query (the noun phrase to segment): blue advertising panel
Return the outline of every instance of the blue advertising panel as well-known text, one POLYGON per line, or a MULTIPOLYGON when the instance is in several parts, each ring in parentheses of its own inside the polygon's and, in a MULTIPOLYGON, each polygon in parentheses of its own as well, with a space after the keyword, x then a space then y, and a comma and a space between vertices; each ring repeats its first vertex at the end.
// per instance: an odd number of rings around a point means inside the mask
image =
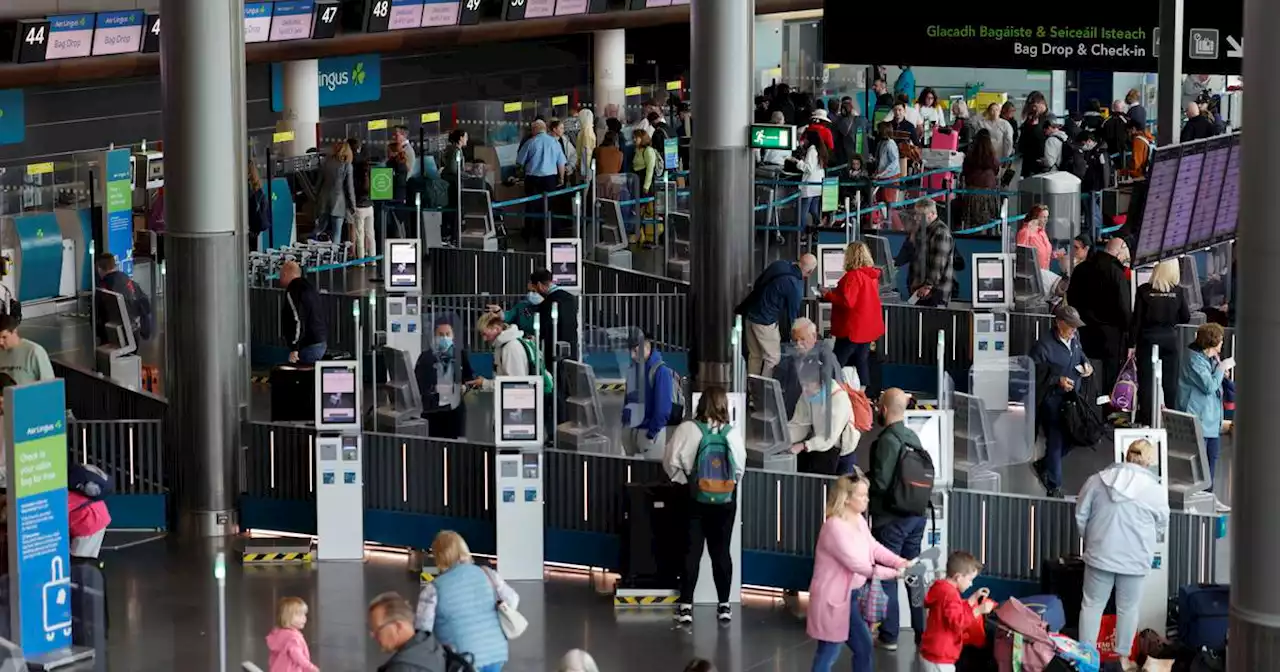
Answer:
POLYGON ((106 152, 105 188, 106 204, 103 212, 106 228, 103 238, 106 250, 116 256, 122 271, 128 275, 132 274, 133 267, 132 254, 133 238, 132 187, 129 149, 119 149, 106 152))
POLYGON ((24 93, 22 89, 0 89, 0 144, 16 144, 25 141, 25 106, 24 93))
POLYGON ((67 448, 64 383, 60 378, 33 384, 5 389, 6 423, 9 437, 5 446, 7 454, 11 629, 15 639, 29 659, 70 647, 72 627, 67 498, 67 448))
MULTIPOLYGON (((381 96, 380 56, 376 54, 345 57, 323 58, 318 60, 319 103, 321 108, 349 104, 378 101, 381 96)), ((274 62, 271 66, 272 94, 272 109, 276 112, 283 112, 284 90, 284 73, 282 64, 274 62)))

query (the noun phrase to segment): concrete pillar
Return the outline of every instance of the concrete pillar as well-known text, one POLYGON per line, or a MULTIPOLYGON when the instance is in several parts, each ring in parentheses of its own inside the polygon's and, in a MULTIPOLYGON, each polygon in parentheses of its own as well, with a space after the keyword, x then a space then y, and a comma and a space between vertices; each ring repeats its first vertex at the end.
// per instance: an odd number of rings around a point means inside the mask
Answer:
POLYGON ((240 439, 241 404, 246 374, 244 333, 247 289, 243 270, 246 242, 241 230, 245 219, 246 158, 243 11, 241 0, 161 0, 166 40, 161 67, 166 171, 168 309, 166 339, 168 354, 169 443, 176 476, 172 485, 179 514, 179 531, 189 535, 221 536, 235 529, 236 467, 240 439))
MULTIPOLYGON (((1280 336, 1280 311, 1270 299, 1280 279, 1280 231, 1271 222, 1276 184, 1280 182, 1280 166, 1273 158, 1280 149, 1280 128, 1269 122, 1280 99, 1280 90, 1265 85, 1244 99, 1244 122, 1252 122, 1242 144, 1241 195, 1237 249, 1239 269, 1233 276, 1238 279, 1237 342, 1238 356, 1245 366, 1238 371, 1239 399, 1232 486, 1231 543, 1231 609, 1229 671, 1238 672, 1273 669, 1280 658, 1280 582, 1275 579, 1275 559, 1280 551, 1280 528, 1275 521, 1280 512, 1280 488, 1275 487, 1274 475, 1280 472, 1280 453, 1274 450, 1274 427, 1270 421, 1280 399, 1274 382, 1280 375, 1280 358, 1274 357, 1274 343, 1280 336)), ((1246 0, 1244 18, 1246 50, 1242 69, 1247 81, 1270 82, 1280 75, 1280 40, 1270 39, 1280 27, 1280 5, 1270 0, 1246 0)))
POLYGON ((593 60, 594 76, 594 102, 597 121, 603 124, 603 119, 610 117, 622 118, 622 109, 625 103, 625 73, 626 57, 625 30, 621 29, 596 31, 593 36, 594 50, 593 60))
POLYGON ((1180 136, 1182 113, 1181 105, 1183 44, 1185 37, 1183 14, 1183 0, 1160 0, 1159 21, 1160 25, 1156 121, 1157 143, 1160 147, 1176 143, 1180 136))
POLYGON ((281 131, 294 131, 294 140, 285 147, 289 156, 298 156, 306 153, 308 149, 319 146, 317 132, 320 116, 318 60, 308 60, 284 62, 283 67, 283 108, 277 128, 281 131))
POLYGON ((701 233, 692 239, 692 305, 697 307, 697 319, 690 320, 694 326, 694 354, 698 363, 697 375, 700 386, 729 385, 735 353, 730 343, 735 307, 748 290, 753 229, 753 191, 754 168, 747 142, 753 106, 752 65, 752 42, 754 27, 754 0, 694 0, 691 9, 692 50, 691 89, 698 101, 695 114, 698 131, 693 137, 691 151, 691 214, 694 228, 701 233))

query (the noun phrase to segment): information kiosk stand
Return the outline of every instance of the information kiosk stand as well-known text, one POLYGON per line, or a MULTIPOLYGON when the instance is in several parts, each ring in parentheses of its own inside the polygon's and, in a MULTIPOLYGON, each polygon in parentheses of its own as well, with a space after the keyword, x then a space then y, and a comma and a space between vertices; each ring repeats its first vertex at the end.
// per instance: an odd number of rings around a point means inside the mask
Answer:
POLYGON ((500 376, 494 380, 494 435, 497 448, 495 469, 497 497, 497 509, 495 517, 497 555, 502 576, 508 581, 542 581, 544 557, 543 428, 544 397, 541 376, 514 377, 500 376))
POLYGON ((972 267, 974 326, 972 359, 973 363, 973 394, 982 399, 988 409, 1003 410, 1009 406, 1008 336, 1009 332, 1008 313, 1014 305, 1013 276, 1013 255, 997 253, 979 253, 972 256, 972 267))
POLYGON ((105 313, 102 317, 105 324, 106 340, 96 347, 96 367, 98 372, 120 385, 135 391, 141 389, 142 361, 137 352, 137 343, 132 321, 122 294, 108 290, 98 288, 94 290, 106 299, 101 304, 105 313))
POLYGON ((423 331, 420 312, 420 297, 422 286, 421 250, 417 239, 387 239, 384 243, 384 275, 387 294, 386 325, 386 346, 405 352, 411 363, 416 363, 422 351, 423 331))
POLYGON ((316 427, 315 452, 315 485, 318 545, 317 556, 319 560, 363 560, 363 480, 361 430, 361 380, 358 361, 321 361, 315 365, 315 423, 316 427))
MULTIPOLYGON (((1138 632, 1149 628, 1163 633, 1168 613, 1168 528, 1158 530, 1155 549, 1150 570, 1143 582, 1142 596, 1139 608, 1138 632)), ((1115 429, 1114 438, 1115 461, 1119 463, 1124 462, 1128 447, 1137 440, 1145 439, 1155 446, 1157 453, 1157 464, 1149 468, 1156 474, 1167 496, 1169 483, 1168 440, 1166 431, 1162 429, 1126 429, 1115 429)))

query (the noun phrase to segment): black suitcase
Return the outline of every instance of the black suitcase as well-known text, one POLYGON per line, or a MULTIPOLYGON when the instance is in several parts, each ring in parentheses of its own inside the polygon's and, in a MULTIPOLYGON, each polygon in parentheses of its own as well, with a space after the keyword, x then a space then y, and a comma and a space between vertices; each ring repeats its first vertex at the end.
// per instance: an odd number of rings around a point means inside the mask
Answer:
POLYGON ((626 518, 622 536, 622 586, 637 589, 678 589, 687 542, 687 506, 689 498, 688 485, 666 483, 662 484, 627 484, 626 518))
POLYGON ((105 655, 108 626, 105 579, 100 562, 96 559, 72 558, 70 572, 73 627, 72 636, 73 645, 92 648, 100 656, 105 655))
MULTIPOLYGON (((1085 564, 1081 557, 1047 559, 1042 564, 1040 593, 1044 595, 1055 595, 1061 600, 1065 617, 1065 623, 1062 633, 1078 639, 1079 616, 1083 600, 1083 588, 1085 564)), ((1114 590, 1103 614, 1115 614, 1114 590)))
POLYGON ((315 372, 311 366, 279 365, 270 371, 271 422, 313 422, 315 418, 315 402, 314 398, 315 372))

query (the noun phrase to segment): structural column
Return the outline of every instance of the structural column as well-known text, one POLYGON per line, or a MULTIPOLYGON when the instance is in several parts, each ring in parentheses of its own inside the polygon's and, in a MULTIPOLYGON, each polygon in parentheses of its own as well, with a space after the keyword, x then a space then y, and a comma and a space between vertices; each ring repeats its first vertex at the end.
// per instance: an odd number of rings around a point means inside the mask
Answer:
POLYGON ((753 238, 753 164, 747 143, 752 109, 752 41, 754 26, 754 0, 694 0, 691 9, 692 51, 691 90, 697 99, 696 128, 691 147, 691 213, 693 229, 691 307, 696 307, 696 319, 691 319, 694 331, 694 355, 698 364, 697 375, 700 386, 717 385, 728 387, 737 353, 731 343, 735 305, 745 296, 750 282, 751 242, 753 238))
POLYGON ((597 31, 593 34, 594 50, 594 102, 597 120, 601 122, 610 116, 622 118, 622 108, 625 102, 625 67, 626 63, 625 30, 621 29, 597 31))
POLYGON ((166 169, 167 343, 169 368, 166 389, 170 407, 167 438, 175 477, 171 485, 179 512, 179 531, 189 535, 216 536, 233 531, 236 488, 234 467, 240 443, 241 405, 246 374, 244 333, 247 290, 244 271, 245 238, 241 233, 245 212, 246 160, 243 17, 241 0, 161 0, 165 34, 161 68, 166 169))
MULTIPOLYGON (((1274 344, 1280 336, 1280 310, 1271 298, 1280 281, 1280 229, 1273 224, 1275 186, 1280 183, 1280 164, 1273 159, 1280 146, 1280 128, 1270 121, 1280 100, 1280 88, 1262 85, 1244 99, 1245 142, 1242 142, 1241 195, 1237 249, 1239 269, 1232 275, 1237 279, 1237 348, 1242 362, 1237 383, 1240 388, 1232 485, 1233 511, 1229 522, 1231 539, 1231 609, 1229 670, 1241 672, 1274 669, 1280 657, 1280 584, 1275 575, 1275 560, 1280 552, 1280 488, 1275 487, 1275 475, 1280 473, 1280 452, 1275 451, 1275 409, 1280 406, 1280 392, 1274 382, 1280 378, 1280 358, 1274 357, 1274 344)), ((1245 52, 1243 74, 1246 80, 1266 84, 1280 79, 1280 41, 1272 38, 1280 29, 1280 5, 1272 0, 1245 0, 1245 52)))
POLYGON ((1182 113, 1181 96, 1183 81, 1183 71, 1182 64, 1185 33, 1183 17, 1183 0, 1160 0, 1159 20, 1160 30, 1158 55, 1156 129, 1158 146, 1166 146, 1179 140, 1182 113))
POLYGON ((283 64, 283 79, 282 83, 283 95, 281 118, 276 129, 283 131, 294 131, 294 140, 288 144, 287 151, 289 156, 299 156, 305 154, 309 148, 318 147, 318 135, 317 130, 320 119, 319 84, 318 60, 308 60, 287 62, 283 64))

